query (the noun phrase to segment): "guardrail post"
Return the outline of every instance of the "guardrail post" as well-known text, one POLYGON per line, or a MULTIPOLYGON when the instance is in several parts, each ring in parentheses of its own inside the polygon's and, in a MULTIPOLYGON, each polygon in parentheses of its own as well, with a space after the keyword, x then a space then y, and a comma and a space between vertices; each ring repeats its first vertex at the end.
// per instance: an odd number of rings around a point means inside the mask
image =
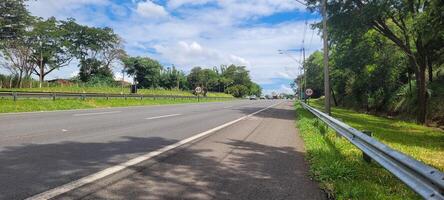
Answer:
POLYGON ((81 97, 82 100, 85 100, 85 94, 82 94, 81 97))
POLYGON ((124 98, 126 101, 127 99, 127 95, 125 93, 124 98))
MULTIPOLYGON (((372 162, 371 161, 371 157, 366 154, 363 152, 363 157, 364 161, 366 161, 368 163, 372 162)), ((370 137, 372 137, 372 132, 370 131, 364 131, 366 130, 362 131, 362 132, 370 137)))
POLYGON ((106 96, 106 100, 109 100, 109 97, 107 93, 106 96))
POLYGON ((13 100, 14 101, 16 101, 18 97, 16 92, 12 92, 13 100))
POLYGON ((56 94, 54 92, 52 95, 52 100, 55 101, 56 99, 56 94))
POLYGON ((141 95, 140 98, 140 100, 143 100, 143 95, 141 95))

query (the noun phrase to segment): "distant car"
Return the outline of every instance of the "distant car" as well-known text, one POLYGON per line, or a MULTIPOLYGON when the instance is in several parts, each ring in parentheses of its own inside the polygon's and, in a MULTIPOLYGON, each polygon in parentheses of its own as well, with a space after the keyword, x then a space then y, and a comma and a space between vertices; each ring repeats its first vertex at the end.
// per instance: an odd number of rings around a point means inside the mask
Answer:
POLYGON ((261 101, 262 99, 266 99, 264 95, 261 95, 260 97, 261 101))
POLYGON ((254 95, 252 95, 252 97, 251 95, 249 99, 252 100, 257 100, 256 96, 254 95))

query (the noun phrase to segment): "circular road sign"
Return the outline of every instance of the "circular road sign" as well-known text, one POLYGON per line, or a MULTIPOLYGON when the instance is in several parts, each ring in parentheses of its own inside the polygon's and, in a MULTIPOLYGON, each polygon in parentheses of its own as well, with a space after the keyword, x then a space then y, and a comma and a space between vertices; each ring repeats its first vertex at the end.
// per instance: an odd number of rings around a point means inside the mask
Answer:
POLYGON ((195 90, 196 93, 199 94, 202 92, 202 88, 200 87, 196 87, 195 90))
POLYGON ((311 96, 313 94, 313 90, 309 88, 310 89, 306 89, 305 93, 307 96, 311 96))

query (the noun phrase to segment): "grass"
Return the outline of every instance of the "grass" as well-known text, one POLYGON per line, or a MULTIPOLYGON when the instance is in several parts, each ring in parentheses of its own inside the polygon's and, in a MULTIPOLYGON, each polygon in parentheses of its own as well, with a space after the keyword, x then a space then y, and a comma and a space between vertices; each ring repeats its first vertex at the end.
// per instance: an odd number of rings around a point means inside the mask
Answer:
MULTIPOLYGON (((361 151, 344 139, 338 137, 330 130, 323 137, 320 133, 323 128, 323 123, 317 122, 316 118, 298 104, 296 105, 297 115, 297 125, 304 140, 313 177, 320 182, 322 188, 332 197, 338 199, 422 199, 400 181, 383 168, 373 162, 370 165, 363 161, 361 151)), ((437 168, 442 171, 444 170, 444 135, 444 131, 407 122, 364 114, 349 110, 340 108, 332 108, 332 114, 333 116, 360 130, 370 130, 376 139, 427 164, 437 168)), ((311 106, 322 108, 322 102, 318 101, 312 101, 311 106)))
MULTIPOLYGON (((13 101, 10 99, 0 99, 0 113, 22 112, 43 111, 62 110, 77 109, 100 108, 114 107, 137 106, 155 105, 168 104, 191 103, 197 103, 197 99, 155 99, 157 100, 149 99, 126 99, 128 100, 120 99, 88 99, 84 100, 76 99, 58 99, 54 101, 49 99, 21 99, 17 101, 13 101)), ((214 99, 201 99, 200 103, 201 102, 205 102, 222 101, 221 99, 216 100, 214 99)), ((231 100, 229 99, 223 99, 226 100, 231 100)))
MULTIPOLYGON (((31 88, 6 88, 0 89, 0 91, 16 91, 39 92, 61 92, 84 93, 106 93, 121 94, 122 92, 128 94, 130 92, 129 88, 123 88, 123 92, 121 87, 90 87, 68 86, 59 86, 55 87, 31 88)), ((191 96, 195 96, 191 92, 187 91, 177 90, 150 89, 149 89, 138 89, 138 94, 165 95, 170 95, 191 96)), ((234 97, 229 94, 221 93, 210 92, 206 94, 209 97, 234 97)))

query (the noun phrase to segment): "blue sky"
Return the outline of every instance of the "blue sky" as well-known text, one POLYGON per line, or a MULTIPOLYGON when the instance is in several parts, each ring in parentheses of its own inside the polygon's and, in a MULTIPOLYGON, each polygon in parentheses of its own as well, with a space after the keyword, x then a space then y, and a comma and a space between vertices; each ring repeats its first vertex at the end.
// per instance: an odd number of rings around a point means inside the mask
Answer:
MULTIPOLYGON (((124 48, 131 55, 148 56, 158 60, 165 66, 175 65, 187 73, 193 66, 211 67, 223 64, 231 64, 244 65, 249 69, 252 79, 263 87, 265 93, 278 92, 290 92, 289 84, 298 73, 298 64, 293 60, 301 60, 300 52, 288 52, 295 59, 291 59, 288 55, 278 54, 278 49, 298 49, 302 47, 302 41, 305 36, 305 46, 308 55, 315 50, 321 48, 321 41, 316 32, 306 27, 305 22, 312 23, 319 20, 319 16, 306 11, 304 7, 293 0, 41 0, 28 2, 28 9, 35 15, 45 18, 55 15, 58 19, 75 18, 79 23, 92 26, 111 27, 124 39, 124 48)), ((53 73, 49 78, 65 78, 71 76, 79 72, 74 61, 71 65, 53 73)), ((117 77, 121 76, 119 72, 121 66, 117 65, 113 68, 117 77)))

